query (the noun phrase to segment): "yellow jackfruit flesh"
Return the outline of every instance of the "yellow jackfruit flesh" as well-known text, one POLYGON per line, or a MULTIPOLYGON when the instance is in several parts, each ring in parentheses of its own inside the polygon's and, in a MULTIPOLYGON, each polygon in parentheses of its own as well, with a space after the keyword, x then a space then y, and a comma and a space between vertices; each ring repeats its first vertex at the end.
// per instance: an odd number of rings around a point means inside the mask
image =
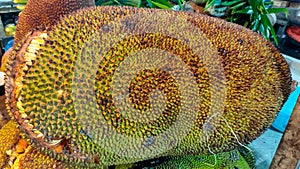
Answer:
POLYGON ((88 163, 92 166, 125 164, 162 156, 206 154, 232 150, 240 144, 248 143, 265 131, 269 126, 289 94, 291 81, 290 73, 287 64, 275 48, 259 35, 240 26, 217 19, 197 14, 160 10, 130 8, 132 7, 99 7, 81 10, 60 20, 52 31, 37 31, 15 47, 6 71, 8 78, 6 88, 9 110, 33 145, 38 147, 58 160, 88 163))

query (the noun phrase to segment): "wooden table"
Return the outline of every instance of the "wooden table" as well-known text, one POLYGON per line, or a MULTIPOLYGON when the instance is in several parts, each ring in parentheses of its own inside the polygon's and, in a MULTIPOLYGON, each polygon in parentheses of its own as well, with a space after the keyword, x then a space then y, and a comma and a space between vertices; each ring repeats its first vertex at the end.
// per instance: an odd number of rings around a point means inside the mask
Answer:
POLYGON ((297 164, 300 159, 300 96, 299 96, 290 119, 280 143, 270 168, 273 169, 295 169, 295 168, 297 164))

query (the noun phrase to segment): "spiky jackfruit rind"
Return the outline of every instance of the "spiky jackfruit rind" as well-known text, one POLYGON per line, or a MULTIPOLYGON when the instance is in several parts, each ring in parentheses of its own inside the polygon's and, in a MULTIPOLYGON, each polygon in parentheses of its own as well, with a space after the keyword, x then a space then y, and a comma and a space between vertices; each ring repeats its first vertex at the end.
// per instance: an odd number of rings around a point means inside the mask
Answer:
MULTIPOLYGON (((8 76, 6 88, 7 88, 6 92, 9 112, 12 112, 14 118, 22 125, 21 129, 27 133, 27 137, 29 142, 35 145, 38 145, 39 149, 49 154, 53 154, 53 150, 56 154, 56 145, 52 145, 55 143, 60 143, 60 139, 48 141, 49 142, 42 141, 43 134, 39 130, 33 129, 33 125, 28 120, 28 116, 24 113, 21 100, 20 93, 23 87, 23 77, 28 71, 32 66, 35 62, 35 58, 39 52, 39 48, 32 48, 29 46, 42 45, 32 44, 32 41, 36 41, 37 39, 41 39, 46 43, 51 43, 54 42, 39 35, 44 34, 40 31, 35 31, 27 36, 21 43, 17 44, 11 56, 9 65, 7 68, 7 72, 8 76), (42 147, 50 147, 51 151, 50 151, 42 147), (14 95, 10 94, 14 93, 14 95), (11 106, 14 105, 15 107, 11 106)), ((101 165, 99 166, 97 161, 99 160, 97 154, 94 154, 89 157, 82 156, 78 153, 71 157, 64 154, 60 154, 55 157, 58 159, 66 160, 76 163, 78 167, 81 166, 86 167, 86 165, 80 163, 82 162, 90 162, 89 167, 104 167, 101 165)), ((77 138, 86 139, 86 135, 85 137, 81 132, 79 136, 73 136, 77 138)), ((108 157, 112 157, 112 155, 107 155, 108 159, 112 164, 114 159, 108 157)), ((96 152, 92 147, 96 147, 98 146, 86 145, 92 149, 90 150, 96 152)), ((63 149, 73 148, 68 146, 63 149)), ((66 143, 68 139, 63 138, 66 143)), ((36 80, 40 80, 36 76, 36 80)), ((75 147, 73 143, 70 145, 75 147)), ((86 149, 88 152, 90 149, 86 149)))
POLYGON ((0 148, 0 168, 6 168, 4 167, 8 164, 9 158, 8 154, 7 156, 7 151, 11 151, 9 150, 16 144, 19 139, 19 134, 20 132, 18 128, 16 123, 13 121, 11 120, 3 126, 0 130, 0 139, 1 143, 0 148))
POLYGON ((64 15, 72 13, 77 10, 85 7, 89 7, 94 5, 94 1, 92 0, 67 0, 63 1, 59 0, 28 0, 27 4, 25 8, 22 12, 20 16, 15 37, 15 45, 17 44, 19 40, 21 40, 31 31, 41 27, 48 28, 55 24, 59 19, 61 17, 64 15))
MULTIPOLYGON (((24 60, 17 57, 17 61, 11 62, 7 72, 11 75, 9 89, 7 93, 9 102, 8 106, 16 119, 22 119, 20 108, 16 109, 19 96, 16 88, 21 90, 22 99, 22 106, 25 110, 25 118, 29 122, 19 121, 21 127, 33 141, 35 145, 45 147, 45 151, 57 154, 57 159, 75 159, 80 162, 84 162, 112 164, 116 162, 127 163, 137 159, 121 158, 104 150, 94 143, 88 133, 77 125, 76 113, 72 107, 72 99, 66 89, 70 88, 71 82, 62 77, 67 76, 72 77, 73 63, 80 52, 80 47, 87 41, 82 37, 89 37, 89 33, 94 31, 99 26, 115 18, 142 12, 154 12, 155 10, 124 7, 100 7, 81 11, 65 18, 51 31, 47 32, 48 37, 44 39, 45 43, 43 48, 37 52, 37 61, 30 66, 25 64, 24 60), (47 111, 48 98, 57 103, 56 107, 65 114, 42 114, 47 111), (67 145, 62 153, 58 153, 50 144, 63 143, 67 145), (24 75, 16 76, 18 70, 24 70, 25 65, 29 70, 24 75), (21 87, 15 86, 14 82, 19 80, 23 78, 21 87), (49 69, 55 70, 51 76, 47 76, 49 69), (32 96, 36 97, 31 102, 25 101, 32 96), (37 89, 30 83, 41 84, 37 89), (27 127, 29 123, 37 133, 27 127), (36 75, 39 73, 43 73, 37 79, 36 75), (39 70, 38 66, 45 68, 44 70, 39 70), (46 92, 43 96, 37 92, 46 92), (35 111, 28 111, 35 106, 35 111), (34 69, 38 72, 30 74, 34 69), (40 137, 36 137, 40 134, 44 134, 40 137), (39 111, 39 115, 34 113, 39 111)), ((190 22, 199 27, 214 44, 222 60, 228 87, 226 107, 221 121, 209 138, 211 149, 216 152, 233 149, 237 144, 234 140, 233 130, 236 134, 238 139, 243 143, 253 140, 268 127, 285 100, 289 91, 291 82, 289 70, 287 64, 273 46, 257 34, 247 30, 243 27, 205 16, 187 13, 165 11, 161 14, 168 13, 188 16, 190 22)), ((195 129, 187 139, 181 144, 169 151, 167 155, 208 153, 207 147, 203 147, 202 143, 196 144, 193 140, 193 132, 197 133, 203 126, 204 121, 201 122, 201 113, 198 120, 195 129)), ((15 49, 13 58, 18 54, 19 49, 15 49)))
POLYGON ((20 160, 20 168, 46 168, 52 168, 61 169, 74 168, 75 166, 70 165, 72 164, 63 163, 49 156, 42 153, 36 149, 32 147, 29 147, 28 149, 20 160))

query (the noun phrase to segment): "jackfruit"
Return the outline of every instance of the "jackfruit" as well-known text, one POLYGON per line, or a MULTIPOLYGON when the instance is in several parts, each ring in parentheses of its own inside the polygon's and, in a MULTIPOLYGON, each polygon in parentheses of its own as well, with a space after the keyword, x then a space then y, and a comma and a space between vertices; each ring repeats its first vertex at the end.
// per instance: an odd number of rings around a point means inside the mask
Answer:
MULTIPOLYGON (((42 153, 38 149, 31 147, 33 146, 28 146, 27 142, 21 138, 20 132, 18 128, 16 123, 12 120, 11 120, 3 126, 0 130, 0 138, 1 142, 0 151, 0 168, 25 168, 23 169, 31 168, 39 168, 37 169, 46 168, 68 168, 67 163, 63 163, 42 153)), ((73 164, 69 164, 70 168, 73 164)))
POLYGON ((59 0, 29 0, 27 1, 14 1, 14 3, 27 3, 19 18, 19 23, 18 21, 14 44, 16 44, 24 37, 33 30, 40 28, 49 28, 57 22, 61 16, 71 13, 77 10, 85 7, 89 7, 94 5, 94 0, 67 0, 63 1, 59 0))
POLYGON ((65 162, 87 163, 91 166, 125 164, 165 156, 208 154, 231 150, 256 138, 268 128, 289 94, 291 83, 291 78, 288 65, 277 50, 258 34, 240 26, 199 14, 160 10, 125 7, 99 7, 80 10, 63 18, 50 30, 37 30, 15 46, 7 68, 6 96, 8 109, 32 145, 39 148, 45 153, 65 162))
POLYGON ((72 165, 68 166, 68 164, 60 162, 53 158, 42 153, 37 149, 34 148, 30 146, 26 149, 26 152, 19 157, 15 163, 15 167, 19 168, 30 169, 39 169, 43 168, 45 169, 52 168, 61 169, 74 168, 74 165, 72 168, 72 165))
POLYGON ((0 130, 0 139, 1 143, 0 150, 0 168, 4 168, 9 160, 9 156, 8 155, 11 151, 10 149, 14 146, 19 139, 19 134, 20 132, 15 122, 11 121, 10 121, 4 125, 0 130))
MULTIPOLYGON (((60 0, 29 0, 27 3, 27 0, 21 1, 15 0, 14 3, 22 4, 26 4, 27 8, 26 8, 22 5, 16 7, 24 10, 20 14, 14 38, 14 46, 28 34, 34 30, 44 28, 51 29, 51 25, 52 26, 63 16, 73 12, 79 9, 86 7, 94 6, 94 0, 75 0, 77 1, 69 0, 64 1, 60 0)), ((1 71, 5 70, 6 63, 11 51, 9 50, 3 55, 1 63, 1 71)))

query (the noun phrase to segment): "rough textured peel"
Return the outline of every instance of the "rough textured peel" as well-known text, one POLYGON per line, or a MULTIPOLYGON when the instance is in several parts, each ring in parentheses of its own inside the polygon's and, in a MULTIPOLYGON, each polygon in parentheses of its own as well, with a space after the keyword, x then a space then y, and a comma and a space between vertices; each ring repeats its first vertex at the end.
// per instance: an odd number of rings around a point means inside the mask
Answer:
MULTIPOLYGON (((138 71, 139 67, 135 64, 141 62, 148 64, 147 59, 152 59, 165 54, 147 52, 136 61, 130 54, 148 49, 160 49, 178 56, 178 60, 171 58, 167 62, 174 64, 183 63, 187 65, 195 80, 196 91, 188 91, 186 96, 192 96, 196 92, 200 98, 189 98, 200 101, 194 106, 198 109, 192 113, 196 116, 192 121, 188 118, 183 119, 184 123, 181 128, 190 130, 179 142, 170 142, 170 148, 165 152, 159 155, 155 154, 150 157, 192 154, 210 154, 209 149, 215 153, 235 149, 239 143, 246 143, 256 138, 269 126, 289 94, 291 83, 291 79, 288 65, 278 51, 263 38, 259 35, 240 26, 217 19, 198 14, 148 9, 141 9, 126 7, 99 7, 81 10, 60 20, 52 30, 46 31, 35 31, 25 40, 17 45, 12 53, 7 72, 8 77, 6 89, 9 110, 29 140, 45 152, 60 160, 86 162, 92 166, 121 164, 130 163, 147 159, 146 157, 130 156, 129 150, 117 153, 109 151, 115 147, 125 146, 129 143, 117 136, 108 139, 104 132, 111 129, 122 135, 143 140, 143 149, 159 143, 159 136, 165 131, 171 129, 176 120, 181 116, 179 111, 187 101, 182 99, 183 88, 172 73, 177 70, 150 68, 138 71), (161 33, 142 33, 147 23, 134 24, 139 21, 134 19, 139 16, 149 16, 155 16, 184 18, 186 22, 200 30, 206 42, 199 40, 197 48, 192 48, 185 44, 186 41, 161 33), (221 79, 219 83, 225 86, 225 97, 224 108, 222 112, 211 112, 211 107, 220 106, 212 104, 213 88, 212 79, 219 79, 208 72, 217 72, 209 69, 214 65, 205 65, 205 60, 212 59, 213 53, 224 71, 225 81, 221 79), (122 75, 118 82, 128 81, 129 102, 132 106, 135 114, 125 114, 118 107, 114 90, 118 93, 123 92, 113 87, 117 74, 122 75), (138 30, 126 36, 112 32, 108 26, 112 20, 138 30), (121 40, 109 47, 103 57, 99 49, 103 47, 102 41, 105 34, 109 38, 114 39, 120 36, 121 40), (160 115, 143 114, 146 110, 151 108, 151 104, 158 105, 167 105, 163 107, 154 107, 160 115), (129 65, 125 67, 128 72, 118 72, 118 68, 125 64, 127 59, 129 65), (198 50, 204 55, 199 58, 195 55, 194 50, 198 50), (86 78, 92 70, 94 78, 86 78), (93 84, 82 87, 80 83, 93 84), (87 66, 96 63, 97 68, 87 66), (132 20, 122 20, 126 17, 132 18, 132 20), (152 95, 158 100, 151 100, 152 95), (210 44, 211 48, 202 44, 210 44), (162 94, 167 99, 161 99, 162 94), (99 56, 104 59, 98 61, 99 56)), ((166 23, 156 22, 157 26, 177 29, 179 25, 175 23, 166 23)), ((189 85, 194 85, 184 76, 179 79, 189 85)), ((178 137, 182 134, 174 130, 170 137, 178 137)), ((138 150, 140 145, 132 145, 131 149, 138 150)), ((186 34, 186 39, 193 39, 192 35, 186 34)), ((192 33, 200 33, 195 30, 188 30, 192 33)))
POLYGON ((16 123, 12 120, 3 126, 0 130, 0 138, 1 142, 0 151, 0 168, 18 168, 27 169, 32 168, 30 169, 55 168, 61 169, 64 168, 68 168, 67 166, 71 166, 71 164, 63 163, 49 156, 42 153, 37 149, 33 148, 32 146, 28 146, 27 142, 21 138, 20 132, 16 123))
MULTIPOLYGON (((41 28, 45 28, 49 29, 63 16, 71 13, 75 11, 86 7, 90 7, 94 5, 94 0, 63 0, 65 1, 59 0, 29 0, 27 3, 26 8, 22 11, 17 24, 16 33, 14 37, 14 46, 28 34, 32 31, 41 28)), ((4 71, 8 59, 12 49, 10 49, 3 55, 0 70, 4 71)))
POLYGON ((18 21, 16 33, 14 40, 15 44, 20 40, 27 34, 33 30, 37 29, 39 27, 43 27, 45 28, 50 27, 56 23, 59 19, 60 17, 64 15, 69 14, 77 10, 85 7, 89 7, 94 5, 94 0, 64 0, 66 1, 58 0, 28 0, 28 1, 25 8, 22 12, 19 18, 19 23, 18 21))
POLYGON ((67 163, 64 163, 53 158, 40 152, 40 151, 34 148, 30 147, 28 147, 25 152, 24 155, 21 156, 19 160, 18 167, 26 169, 31 169, 35 168, 38 169, 45 168, 43 169, 51 168, 62 169, 73 168, 75 167, 67 163))
POLYGON ((9 160, 9 158, 7 154, 7 150, 8 152, 16 143, 19 139, 19 135, 20 131, 18 130, 17 126, 14 121, 10 121, 4 125, 0 130, 0 138, 1 142, 0 151, 0 168, 4 168, 9 160))

